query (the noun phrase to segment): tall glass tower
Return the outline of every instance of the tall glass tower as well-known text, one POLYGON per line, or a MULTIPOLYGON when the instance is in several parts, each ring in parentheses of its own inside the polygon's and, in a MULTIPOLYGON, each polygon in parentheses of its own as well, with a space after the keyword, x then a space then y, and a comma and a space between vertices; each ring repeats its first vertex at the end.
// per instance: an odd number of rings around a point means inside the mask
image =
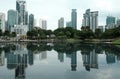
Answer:
POLYGON ((31 14, 29 16, 29 31, 32 31, 34 26, 34 16, 35 15, 31 14))
POLYGON ((8 23, 7 30, 11 32, 11 29, 15 26, 13 25, 18 24, 18 12, 14 10, 9 10, 8 13, 8 23))
POLYGON ((26 1, 22 0, 17 0, 16 3, 16 9, 18 13, 18 24, 21 24, 26 25, 27 24, 26 20, 27 22, 27 18, 26 18, 28 15, 26 11, 26 1))
POLYGON ((77 29, 77 14, 76 9, 72 9, 71 17, 72 27, 73 29, 77 29))

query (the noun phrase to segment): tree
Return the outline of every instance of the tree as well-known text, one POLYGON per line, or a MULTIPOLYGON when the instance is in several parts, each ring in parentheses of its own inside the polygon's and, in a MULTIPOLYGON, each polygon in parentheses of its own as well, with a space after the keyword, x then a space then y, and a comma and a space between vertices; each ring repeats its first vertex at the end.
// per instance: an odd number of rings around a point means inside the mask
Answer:
POLYGON ((12 32, 11 35, 12 37, 16 37, 16 32, 12 32))
POLYGON ((6 36, 10 37, 10 31, 5 31, 4 34, 4 36, 6 36))
POLYGON ((95 32, 95 36, 96 38, 100 38, 102 33, 101 29, 96 29, 95 32))
POLYGON ((3 34, 1 28, 0 31, 0 36, 4 35, 3 34))

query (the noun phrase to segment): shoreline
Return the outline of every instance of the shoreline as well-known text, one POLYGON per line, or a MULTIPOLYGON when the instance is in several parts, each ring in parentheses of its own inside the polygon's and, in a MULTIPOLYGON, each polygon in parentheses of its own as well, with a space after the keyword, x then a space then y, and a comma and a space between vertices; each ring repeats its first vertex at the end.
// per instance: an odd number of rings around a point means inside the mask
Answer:
POLYGON ((8 43, 13 42, 14 43, 21 42, 25 42, 30 43, 28 42, 39 43, 91 43, 95 44, 96 43, 107 44, 120 45, 120 43, 115 43, 112 41, 105 41, 97 39, 81 40, 76 39, 72 39, 60 40, 56 39, 46 39, 42 40, 0 40, 0 43, 8 43))

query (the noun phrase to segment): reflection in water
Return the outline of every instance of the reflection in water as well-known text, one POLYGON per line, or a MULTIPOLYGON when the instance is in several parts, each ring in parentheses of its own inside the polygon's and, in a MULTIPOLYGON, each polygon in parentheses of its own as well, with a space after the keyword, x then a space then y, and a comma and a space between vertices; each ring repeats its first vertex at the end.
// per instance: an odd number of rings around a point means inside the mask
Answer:
POLYGON ((94 68, 98 69, 98 54, 94 52, 96 51, 94 50, 90 52, 88 51, 80 51, 84 54, 82 54, 83 64, 84 65, 86 70, 89 71, 90 71, 90 68, 94 68))
POLYGON ((51 51, 54 50, 58 53, 57 56, 58 60, 63 63, 65 60, 64 54, 67 58, 71 59, 71 64, 68 65, 71 65, 71 71, 77 71, 77 64, 80 62, 77 62, 77 59, 80 59, 77 56, 77 54, 81 54, 76 51, 80 51, 81 53, 82 61, 86 71, 90 71, 92 67, 92 69, 98 69, 99 64, 98 60, 99 56, 99 54, 105 54, 106 56, 106 63, 109 64, 115 63, 116 61, 120 61, 120 53, 119 55, 120 49, 114 46, 108 45, 86 44, 55 44, 51 46, 48 44, 37 44, 31 43, 27 44, 5 44, 1 45, 0 50, 0 66, 4 66, 5 64, 5 57, 7 60, 7 68, 10 70, 15 70, 15 79, 25 79, 26 77, 26 69, 29 65, 32 66, 34 65, 34 54, 39 54, 39 56, 40 60, 44 60, 47 59, 47 51, 51 51), (105 51, 105 53, 102 52, 105 51), (110 48, 112 49, 109 49, 110 48))
POLYGON ((4 51, 0 51, 0 66, 4 66, 5 62, 4 64, 5 60, 5 52, 4 51))
POLYGON ((58 59, 60 62, 64 62, 64 53, 58 52, 58 59))
POLYGON ((76 71, 77 63, 77 57, 76 52, 73 52, 71 55, 71 69, 72 71, 76 71))

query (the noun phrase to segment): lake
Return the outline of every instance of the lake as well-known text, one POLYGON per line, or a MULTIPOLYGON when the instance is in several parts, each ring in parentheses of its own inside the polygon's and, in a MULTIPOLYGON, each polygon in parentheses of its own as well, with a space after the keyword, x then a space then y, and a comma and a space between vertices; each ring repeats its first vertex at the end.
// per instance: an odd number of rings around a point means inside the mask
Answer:
POLYGON ((63 44, 41 43, 0 43, 0 79, 120 79, 120 50, 119 45, 115 46, 116 45, 102 44, 82 44, 84 43, 76 44, 63 44))

